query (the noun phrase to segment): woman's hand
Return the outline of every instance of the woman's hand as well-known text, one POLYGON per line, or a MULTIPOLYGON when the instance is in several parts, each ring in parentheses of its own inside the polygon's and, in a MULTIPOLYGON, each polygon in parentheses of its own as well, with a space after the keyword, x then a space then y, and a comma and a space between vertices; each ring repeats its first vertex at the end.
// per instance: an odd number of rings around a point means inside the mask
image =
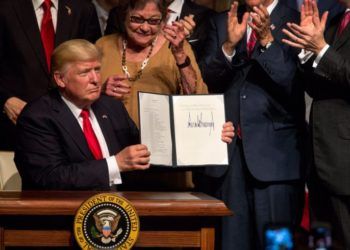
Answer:
POLYGON ((114 97, 118 99, 122 99, 125 95, 130 93, 130 85, 124 82, 127 78, 124 76, 113 75, 109 77, 108 77, 105 83, 105 93, 110 96, 114 97))
POLYGON ((228 143, 229 145, 232 141, 235 134, 234 130, 235 130, 232 122, 225 122, 223 126, 221 138, 222 141, 228 143))
POLYGON ((165 25, 163 29, 163 33, 165 38, 170 42, 171 48, 172 51, 174 55, 177 53, 183 53, 183 44, 186 37, 185 27, 183 22, 178 21, 174 21, 171 25, 165 25))

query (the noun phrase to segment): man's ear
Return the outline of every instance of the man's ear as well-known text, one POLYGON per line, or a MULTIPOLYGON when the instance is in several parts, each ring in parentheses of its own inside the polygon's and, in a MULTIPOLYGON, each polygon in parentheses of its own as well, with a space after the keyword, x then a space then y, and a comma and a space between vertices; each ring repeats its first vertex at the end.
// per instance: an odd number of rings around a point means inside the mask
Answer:
POLYGON ((66 84, 66 82, 64 76, 61 72, 57 71, 56 70, 53 74, 53 77, 58 87, 63 88, 65 88, 66 84))

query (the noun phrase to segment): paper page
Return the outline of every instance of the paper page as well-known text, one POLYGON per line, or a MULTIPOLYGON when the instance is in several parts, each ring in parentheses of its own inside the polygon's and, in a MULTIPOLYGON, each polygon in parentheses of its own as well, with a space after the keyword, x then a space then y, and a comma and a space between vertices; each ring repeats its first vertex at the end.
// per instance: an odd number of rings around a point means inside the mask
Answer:
POLYGON ((147 93, 143 93, 139 92, 139 103, 140 121, 141 143, 146 145, 151 153, 150 162, 151 164, 172 166, 172 148, 171 135, 169 107, 169 97, 166 95, 153 94, 147 93))
POLYGON ((227 144, 222 141, 221 138, 222 127, 225 121, 225 117, 224 100, 223 95, 193 95, 189 96, 173 96, 174 121, 175 133, 175 141, 177 157, 177 165, 187 166, 194 165, 228 165, 228 157, 227 144))

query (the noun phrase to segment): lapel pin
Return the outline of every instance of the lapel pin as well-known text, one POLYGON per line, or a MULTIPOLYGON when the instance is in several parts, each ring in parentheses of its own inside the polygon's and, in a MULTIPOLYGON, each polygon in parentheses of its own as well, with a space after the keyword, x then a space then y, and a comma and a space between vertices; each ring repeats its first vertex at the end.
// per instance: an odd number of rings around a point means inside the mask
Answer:
POLYGON ((274 24, 271 24, 270 27, 271 30, 274 30, 276 28, 274 24))
POLYGON ((66 11, 67 9, 67 14, 70 15, 72 14, 72 11, 70 7, 66 5, 65 4, 66 11))
POLYGON ((102 115, 103 120, 104 119, 108 119, 108 116, 106 115, 102 115))

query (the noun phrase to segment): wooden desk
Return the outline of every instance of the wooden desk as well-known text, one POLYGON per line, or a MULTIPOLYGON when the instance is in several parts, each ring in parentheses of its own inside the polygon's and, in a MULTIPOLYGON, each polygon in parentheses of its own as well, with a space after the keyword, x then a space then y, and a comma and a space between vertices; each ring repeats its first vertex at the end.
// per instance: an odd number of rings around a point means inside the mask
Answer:
MULTIPOLYGON (((141 228, 136 247, 187 247, 205 249, 214 249, 215 226, 220 216, 227 216, 233 214, 221 201, 201 193, 179 192, 120 192, 119 194, 132 202, 139 215, 141 228)), ((43 192, 0 192, 0 250, 8 246, 16 246, 20 247, 31 246, 39 246, 50 247, 57 246, 72 247, 76 246, 73 231, 73 219, 76 211, 83 202, 97 192, 43 192)))

